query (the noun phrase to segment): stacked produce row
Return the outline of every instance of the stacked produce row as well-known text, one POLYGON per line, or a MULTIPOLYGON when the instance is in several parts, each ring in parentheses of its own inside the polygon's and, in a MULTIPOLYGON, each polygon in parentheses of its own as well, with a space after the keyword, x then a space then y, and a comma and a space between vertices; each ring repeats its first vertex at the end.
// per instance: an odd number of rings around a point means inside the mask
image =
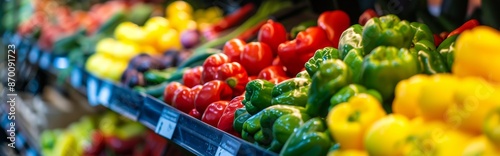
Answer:
POLYGON ((462 20, 461 25, 448 32, 436 32, 436 27, 427 23, 403 20, 408 18, 399 14, 379 14, 368 8, 357 20, 342 10, 326 11, 321 13, 317 19, 308 19, 290 29, 279 21, 267 17, 292 4, 287 1, 264 1, 258 8, 250 2, 235 12, 225 15, 217 7, 194 11, 187 2, 176 1, 166 7, 165 16, 158 16, 147 10, 148 4, 125 5, 97 30, 68 30, 69 36, 59 38, 46 47, 57 55, 68 55, 73 62, 82 66, 93 75, 153 96, 182 112, 207 124, 269 151, 283 155, 500 155, 500 81, 499 64, 493 61, 500 58, 496 52, 500 47, 500 31, 492 27, 483 25, 476 19, 462 20), (89 56, 85 62, 80 62, 82 56, 89 56), (125 14, 126 9, 132 10, 129 15, 125 14), (228 29, 240 24, 236 29, 228 29))

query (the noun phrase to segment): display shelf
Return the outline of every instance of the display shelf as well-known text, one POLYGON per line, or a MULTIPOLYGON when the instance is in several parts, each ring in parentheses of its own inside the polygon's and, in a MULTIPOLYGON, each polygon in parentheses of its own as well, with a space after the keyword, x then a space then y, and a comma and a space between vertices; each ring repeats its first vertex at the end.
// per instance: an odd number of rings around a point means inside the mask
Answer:
MULTIPOLYGON (((71 75, 68 79, 69 85, 87 97, 89 104, 94 106, 98 105, 102 105, 116 112, 133 120, 141 123, 158 134, 168 139, 196 155, 277 155, 277 154, 266 150, 215 128, 178 110, 167 104, 151 96, 133 90, 107 80, 101 79, 87 72, 80 67, 72 67, 71 75)), ((52 74, 57 75, 63 61, 54 61, 58 59, 66 59, 61 57, 56 57, 47 52, 38 49, 35 44, 26 44, 31 46, 29 51, 25 53, 30 63, 35 66, 52 74)), ((12 40, 7 40, 7 43, 12 43, 12 40)))

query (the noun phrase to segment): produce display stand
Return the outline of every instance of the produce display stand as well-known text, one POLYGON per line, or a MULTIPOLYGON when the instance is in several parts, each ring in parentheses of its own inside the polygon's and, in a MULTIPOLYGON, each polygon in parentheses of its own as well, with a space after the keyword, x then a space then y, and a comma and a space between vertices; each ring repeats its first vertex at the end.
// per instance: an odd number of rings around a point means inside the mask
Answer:
MULTIPOLYGON (((88 97, 88 102, 93 106, 102 105, 120 114, 140 123, 164 137, 196 155, 278 155, 262 148, 210 126, 188 115, 157 99, 146 94, 137 92, 106 80, 100 79, 90 74, 80 67, 74 67, 67 81, 71 86, 82 94, 88 97)), ((58 74, 56 69, 62 66, 67 58, 54 56, 47 52, 42 51, 34 44, 21 43, 27 41, 23 41, 14 34, 5 33, 3 39, 11 39, 3 41, 6 43, 13 43, 17 45, 33 45, 29 48, 20 50, 18 56, 28 56, 23 60, 17 60, 18 62, 27 61, 32 65, 51 74, 56 75, 58 74)), ((35 141, 29 144, 36 144, 35 141)))

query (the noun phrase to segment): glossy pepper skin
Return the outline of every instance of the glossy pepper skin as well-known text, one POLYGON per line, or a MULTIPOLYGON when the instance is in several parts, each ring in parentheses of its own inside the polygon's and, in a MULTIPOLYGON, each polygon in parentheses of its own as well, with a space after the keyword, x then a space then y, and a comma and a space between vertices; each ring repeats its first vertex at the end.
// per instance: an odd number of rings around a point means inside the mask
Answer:
POLYGON ((277 51, 279 44, 283 43, 287 41, 287 32, 285 28, 281 23, 273 21, 274 20, 268 20, 265 24, 261 26, 258 35, 258 41, 265 43, 270 47, 273 53, 273 57, 277 55, 277 51))
POLYGON ((290 75, 295 75, 301 71, 307 61, 313 56, 315 51, 319 49, 333 45, 328 39, 326 32, 322 29, 318 27, 311 27, 299 33, 295 39, 281 44, 278 48, 278 55, 282 63, 287 69, 287 73, 290 75))
POLYGON ((245 68, 249 76, 250 75, 258 75, 260 71, 269 66, 272 64, 274 58, 273 55, 271 48, 265 43, 261 42, 252 42, 247 44, 246 43, 244 50, 240 55, 240 62, 245 68))
POLYGON ((365 52, 370 52, 379 46, 393 46, 397 48, 406 48, 410 47, 412 41, 414 36, 414 30, 411 26, 407 21, 401 21, 397 16, 393 15, 388 15, 377 18, 372 18, 366 23, 364 27, 362 36, 363 36, 362 44, 365 52))
POLYGON ((247 112, 245 107, 241 107, 243 108, 238 108, 234 113, 233 129, 239 134, 241 135, 243 128, 244 123, 251 117, 253 116, 247 112))
POLYGON ((245 90, 245 87, 248 82, 248 77, 247 73, 242 65, 237 62, 232 62, 230 63, 226 63, 218 67, 217 76, 219 80, 222 80, 226 82, 233 90, 233 96, 237 96, 242 94, 245 90))
POLYGON ((450 71, 451 71, 454 60, 454 58, 456 39, 457 39, 459 35, 454 35, 445 39, 438 47, 436 51, 440 54, 443 60, 446 64, 447 69, 450 71))
POLYGON ((287 77, 286 73, 283 66, 279 65, 273 65, 268 67, 267 67, 262 70, 258 75, 257 78, 260 79, 264 79, 269 81, 270 80, 274 78, 281 77, 287 77))
POLYGON ((195 107, 198 111, 199 112, 205 112, 205 110, 208 106, 210 104, 213 102, 227 100, 231 100, 232 98, 232 89, 225 82, 218 80, 214 80, 209 82, 205 83, 200 91, 196 96, 194 102, 195 107))
POLYGON ((172 101, 174 96, 175 96, 176 92, 178 92, 179 88, 186 87, 181 84, 182 83, 176 82, 171 82, 165 87, 163 96, 164 98, 164 102, 167 104, 172 105, 172 101))
POLYGON ((227 55, 231 61, 238 62, 240 61, 240 56, 241 54, 244 50, 245 46, 247 43, 241 39, 235 38, 236 39, 232 39, 226 42, 223 48, 223 53, 227 55))
POLYGON ((346 149, 352 149, 363 150, 363 144, 364 134, 373 123, 379 119, 385 116, 385 112, 378 101, 373 97, 367 94, 362 93, 351 98, 347 102, 336 105, 328 114, 326 118, 327 124, 330 131, 330 135, 334 138, 334 140, 341 144, 341 148, 346 149))
POLYGON ((435 44, 428 40, 421 40, 415 43, 414 42, 414 47, 418 55, 418 59, 420 63, 422 68, 421 68, 425 74, 430 74, 443 73, 450 72, 447 67, 447 66, 443 61, 442 57, 441 56, 436 50, 434 45, 435 44))
POLYGON ((276 86, 272 83, 268 81, 260 79, 256 79, 248 83, 246 87, 245 97, 242 103, 246 106, 245 107, 249 114, 253 115, 266 108, 272 105, 271 100, 272 102, 272 92, 274 86, 276 86))
POLYGON ((351 25, 349 15, 343 11, 339 10, 336 10, 332 11, 327 11, 322 13, 319 17, 317 22, 318 26, 322 28, 327 34, 327 36, 331 43, 333 43, 333 47, 338 48, 339 39, 343 31, 344 32, 351 25))
POLYGON ((412 43, 414 43, 418 42, 422 40, 426 40, 432 42, 430 43, 434 43, 434 36, 432 32, 428 26, 426 24, 417 22, 413 22, 409 25, 411 25, 412 29, 414 29, 414 35, 412 41, 412 43))
POLYGON ((362 74, 362 83, 365 87, 376 90, 380 92, 384 101, 392 99, 394 96, 394 89, 397 83, 400 81, 408 78, 419 73, 420 72, 418 58, 407 49, 403 48, 400 49, 393 47, 380 46, 372 51, 372 53, 366 56, 363 63, 362 74))
POLYGON ((201 91, 202 87, 201 85, 198 85, 192 88, 184 87, 179 88, 179 89, 174 96, 172 100, 172 106, 177 109, 185 113, 189 113, 194 107, 195 109, 194 101, 197 94, 201 91))
MULTIPOLYGON (((362 37, 363 30, 363 26, 362 26, 358 24, 354 24, 343 32, 339 40, 339 41, 338 49, 340 57, 343 59, 347 56, 348 52, 352 49, 358 48, 362 48, 362 44, 363 36, 362 37)), ((364 53, 363 56, 365 55, 364 53)))
POLYGON ((230 58, 226 55, 222 53, 218 53, 210 56, 204 61, 203 66, 203 70, 201 78, 201 83, 204 84, 210 81, 219 79, 218 74, 219 66, 223 65, 223 64, 231 62, 230 58))
POLYGON ((236 116, 235 115, 236 110, 243 107, 242 101, 244 98, 244 96, 238 96, 229 101, 229 102, 220 119, 216 127, 221 130, 233 135, 238 136, 239 136, 239 132, 238 134, 233 127, 233 123, 236 116))
POLYGON ((283 105, 291 105, 300 106, 304 107, 306 105, 308 97, 309 85, 311 84, 311 80, 303 78, 293 78, 283 81, 275 86, 272 90, 272 97, 271 104, 274 105, 282 104, 283 105))
POLYGON ((359 48, 355 48, 357 49, 351 49, 343 59, 344 63, 346 63, 349 67, 351 70, 353 74, 353 82, 356 83, 361 83, 361 72, 363 64, 364 54, 363 49, 359 48))
POLYGON ((364 93, 368 94, 377 99, 377 101, 381 103, 382 101, 382 97, 378 91, 370 89, 368 89, 361 85, 357 84, 351 84, 349 85, 344 87, 334 94, 330 100, 330 106, 329 110, 330 110, 337 105, 341 103, 346 102, 352 97, 353 97, 362 93, 364 93))
POLYGON ((337 49, 332 47, 324 47, 326 48, 316 50, 313 57, 310 58, 304 65, 306 70, 309 74, 310 75, 314 75, 319 68, 319 67, 324 61, 334 59, 339 59, 339 53, 337 49))
POLYGON ((203 71, 203 67, 202 66, 198 66, 187 70, 186 71, 183 76, 182 79, 185 86, 189 87, 193 87, 197 85, 201 85, 201 76, 203 71))
POLYGON ((305 123, 292 134, 283 147, 279 155, 287 156, 285 155, 326 155, 334 142, 330 137, 329 131, 326 122, 322 119, 317 117, 309 120, 305 123))
POLYGON ((226 108, 229 102, 230 101, 217 101, 208 105, 205 111, 202 116, 201 120, 206 123, 212 126, 216 127, 226 108))
POLYGON ((307 71, 305 70, 300 72, 295 76, 298 78, 302 78, 306 79, 311 80, 311 78, 307 71))
POLYGON ((329 100, 338 90, 352 82, 352 75, 351 71, 347 65, 342 61, 338 59, 334 59, 323 62, 318 70, 312 78, 312 82, 309 91, 309 97, 306 106, 307 113, 311 116, 315 117, 318 116, 323 117, 327 115, 328 111, 329 104, 329 100))
POLYGON ((242 138, 251 142, 255 142, 257 144, 266 148, 271 151, 277 152, 280 151, 283 146, 294 131, 310 118, 305 112, 303 107, 283 105, 275 105, 269 107, 249 118, 243 125, 242 138))

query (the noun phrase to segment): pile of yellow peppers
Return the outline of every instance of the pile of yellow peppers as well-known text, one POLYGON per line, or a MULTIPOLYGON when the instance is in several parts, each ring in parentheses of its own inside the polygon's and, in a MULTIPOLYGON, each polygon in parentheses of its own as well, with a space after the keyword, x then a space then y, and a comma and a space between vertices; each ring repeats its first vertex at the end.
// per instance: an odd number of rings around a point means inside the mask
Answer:
POLYGON ((500 31, 484 26, 479 26, 469 31, 463 32, 456 42, 455 57, 452 74, 422 75, 417 75, 398 83, 396 87, 392 114, 386 114, 381 105, 375 98, 367 94, 359 94, 351 98, 345 103, 339 104, 332 108, 327 117, 328 127, 332 136, 340 145, 340 149, 332 151, 328 154, 337 156, 344 155, 358 156, 371 155, 430 155, 444 156, 455 155, 471 156, 482 155, 486 156, 495 155, 500 155, 500 61, 500 31))

